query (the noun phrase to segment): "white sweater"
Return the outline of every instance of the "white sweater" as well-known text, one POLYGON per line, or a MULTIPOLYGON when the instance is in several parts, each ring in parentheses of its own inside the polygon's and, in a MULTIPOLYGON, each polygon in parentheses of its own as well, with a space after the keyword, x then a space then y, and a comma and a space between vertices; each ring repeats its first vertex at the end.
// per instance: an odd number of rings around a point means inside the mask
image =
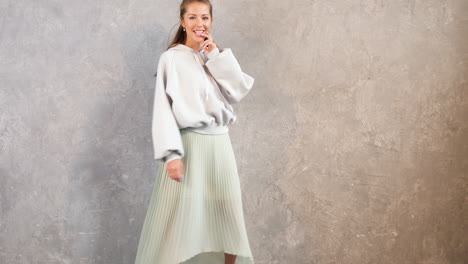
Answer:
POLYGON ((152 135, 154 150, 154 159, 159 160, 166 163, 175 159, 182 158, 185 154, 179 129, 186 128, 202 134, 219 134, 228 132, 228 126, 236 121, 236 116, 231 105, 240 102, 250 91, 254 82, 254 78, 244 73, 230 48, 225 48, 220 51, 218 47, 205 55, 204 50, 199 52, 183 44, 179 44, 162 53, 160 57, 157 70, 152 127, 152 135))

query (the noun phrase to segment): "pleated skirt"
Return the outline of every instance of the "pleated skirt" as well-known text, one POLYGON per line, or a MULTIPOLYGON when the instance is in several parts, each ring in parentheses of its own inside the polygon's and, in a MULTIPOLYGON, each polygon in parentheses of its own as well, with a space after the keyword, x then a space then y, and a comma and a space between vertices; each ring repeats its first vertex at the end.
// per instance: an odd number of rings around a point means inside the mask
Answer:
POLYGON ((250 264, 254 263, 245 226, 240 183, 236 161, 228 132, 224 134, 212 135, 200 134, 187 129, 180 129, 185 153, 183 160, 185 171, 182 181, 178 182, 169 177, 164 163, 160 163, 156 176, 154 187, 140 237, 135 264, 224 264, 224 253, 237 255, 235 264, 250 264))

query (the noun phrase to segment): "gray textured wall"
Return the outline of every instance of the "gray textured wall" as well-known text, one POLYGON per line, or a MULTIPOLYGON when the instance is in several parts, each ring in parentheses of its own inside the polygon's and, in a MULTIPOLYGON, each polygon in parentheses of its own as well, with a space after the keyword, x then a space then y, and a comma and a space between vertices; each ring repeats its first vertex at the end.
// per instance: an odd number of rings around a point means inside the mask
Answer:
MULTIPOLYGON (((213 34, 220 46, 232 48, 245 71, 257 79, 253 92, 236 108, 239 118, 231 133, 241 176, 246 223, 257 264, 332 263, 462 264, 468 262, 467 210, 468 126, 468 0, 417 0, 381 1, 375 0, 225 1, 215 0, 213 34)), ((168 37, 177 21, 178 1, 25 1, 2 0, 0 6, 0 263, 132 263, 158 164, 152 161, 150 125, 157 59, 168 43, 168 37)))

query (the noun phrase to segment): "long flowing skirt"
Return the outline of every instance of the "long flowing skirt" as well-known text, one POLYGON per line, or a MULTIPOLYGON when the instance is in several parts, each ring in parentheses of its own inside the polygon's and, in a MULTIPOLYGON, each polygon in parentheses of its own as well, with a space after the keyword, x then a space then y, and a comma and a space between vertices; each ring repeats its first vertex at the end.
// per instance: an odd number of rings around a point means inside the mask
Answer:
POLYGON ((165 163, 161 163, 158 169, 153 191, 142 229, 137 252, 135 264, 224 264, 224 253, 237 255, 235 264, 254 264, 245 225, 244 219, 240 184, 236 161, 228 132, 224 134, 212 135, 207 135, 194 132, 188 129, 180 129, 185 152, 183 159, 185 170, 183 181, 177 182, 168 176, 165 163))

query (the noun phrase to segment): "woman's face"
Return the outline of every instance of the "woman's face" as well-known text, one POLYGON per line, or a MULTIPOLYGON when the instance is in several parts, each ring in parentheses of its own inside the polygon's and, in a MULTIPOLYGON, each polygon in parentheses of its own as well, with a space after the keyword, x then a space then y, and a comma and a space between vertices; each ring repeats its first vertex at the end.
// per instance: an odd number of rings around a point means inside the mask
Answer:
POLYGON ((204 37, 199 33, 210 32, 211 25, 213 20, 211 18, 208 5, 203 3, 197 2, 193 2, 187 6, 187 10, 181 23, 186 30, 187 38, 186 45, 190 46, 194 44, 200 44, 204 41, 204 37))

